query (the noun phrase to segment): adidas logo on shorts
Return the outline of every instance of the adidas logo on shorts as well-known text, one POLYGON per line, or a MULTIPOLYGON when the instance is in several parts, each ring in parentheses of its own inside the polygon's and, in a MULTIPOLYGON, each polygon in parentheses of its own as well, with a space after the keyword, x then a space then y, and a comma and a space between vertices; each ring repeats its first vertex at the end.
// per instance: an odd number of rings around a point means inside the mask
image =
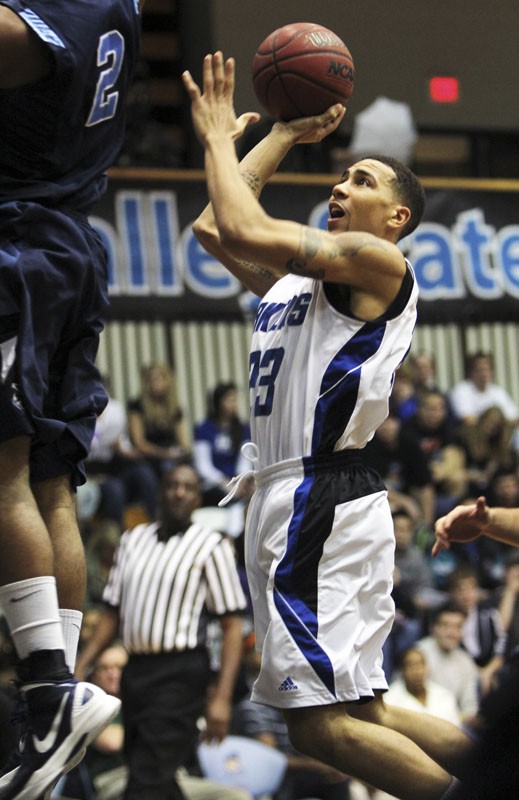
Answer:
POLYGON ((281 684, 278 688, 278 691, 282 692, 286 692, 298 690, 297 684, 288 676, 281 684))

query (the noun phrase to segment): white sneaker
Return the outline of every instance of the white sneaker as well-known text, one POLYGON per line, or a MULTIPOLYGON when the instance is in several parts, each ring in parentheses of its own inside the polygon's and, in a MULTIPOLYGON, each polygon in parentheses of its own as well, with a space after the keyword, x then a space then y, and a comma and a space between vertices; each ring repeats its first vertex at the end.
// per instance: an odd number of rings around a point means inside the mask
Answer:
POLYGON ((20 744, 20 765, 1 778, 0 791, 0 800, 40 800, 54 785, 59 777, 80 762, 86 752, 86 748, 116 715, 121 707, 120 700, 106 693, 98 687, 89 683, 72 680, 61 683, 37 683, 27 684, 21 688, 27 700, 28 717, 26 735, 20 744))

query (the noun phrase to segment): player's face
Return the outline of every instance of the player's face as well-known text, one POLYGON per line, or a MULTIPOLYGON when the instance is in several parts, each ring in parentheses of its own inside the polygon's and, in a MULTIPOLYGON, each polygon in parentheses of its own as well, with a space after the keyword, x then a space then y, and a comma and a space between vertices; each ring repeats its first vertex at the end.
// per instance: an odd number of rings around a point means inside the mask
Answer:
POLYGON ((347 231, 364 231, 383 237, 386 231, 386 225, 398 203, 393 192, 392 183, 396 176, 389 166, 373 159, 364 159, 351 166, 342 176, 339 182, 333 187, 329 205, 328 230, 333 233, 339 233, 347 231))

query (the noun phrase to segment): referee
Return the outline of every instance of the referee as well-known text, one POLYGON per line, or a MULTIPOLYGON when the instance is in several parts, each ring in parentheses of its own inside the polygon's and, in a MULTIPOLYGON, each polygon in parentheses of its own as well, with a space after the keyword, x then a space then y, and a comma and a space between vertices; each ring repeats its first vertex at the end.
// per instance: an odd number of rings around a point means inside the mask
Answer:
POLYGON ((190 761, 198 741, 197 720, 205 714, 208 738, 220 740, 226 735, 231 714, 232 694, 241 656, 242 634, 241 616, 246 606, 231 544, 223 535, 191 522, 192 513, 200 504, 200 479, 192 466, 179 465, 164 474, 161 487, 159 521, 140 525, 122 535, 103 596, 106 606, 97 628, 78 659, 77 674, 83 674, 103 649, 118 635, 129 653, 129 659, 122 676, 121 694, 125 734, 125 750, 129 771, 125 800, 182 800, 183 795, 175 779, 176 768, 190 761), (206 644, 208 619, 215 616, 219 618, 223 635, 220 672, 209 694, 210 668, 206 644))

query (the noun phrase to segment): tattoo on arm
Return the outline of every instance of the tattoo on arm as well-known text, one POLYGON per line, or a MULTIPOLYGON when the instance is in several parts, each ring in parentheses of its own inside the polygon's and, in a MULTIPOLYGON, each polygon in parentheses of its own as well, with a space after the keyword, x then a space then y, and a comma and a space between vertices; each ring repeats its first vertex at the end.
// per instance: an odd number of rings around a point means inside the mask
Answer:
POLYGON ((261 189, 261 186, 259 176, 254 172, 250 171, 246 171, 241 175, 247 185, 251 190, 255 197, 259 197, 261 189))
POLYGON ((286 267, 290 272, 303 276, 307 276, 317 280, 323 280, 325 276, 325 268, 311 266, 312 261, 319 253, 326 256, 326 260, 331 263, 337 260, 356 257, 365 247, 385 249, 388 245, 384 241, 375 239, 371 236, 360 240, 358 236, 355 244, 345 244, 344 238, 339 246, 329 241, 323 242, 323 232, 315 228, 302 226, 300 245, 297 254, 286 262, 286 267))
POLYGON ((289 272, 299 275, 310 277, 317 280, 322 280, 324 277, 324 269, 311 267, 308 262, 312 260, 319 251, 322 243, 322 238, 320 232, 316 229, 306 227, 302 225, 301 241, 298 253, 286 262, 286 266, 289 272))
POLYGON ((271 282, 275 282, 277 279, 275 275, 270 271, 258 264, 251 262, 243 260, 239 262, 241 266, 246 267, 249 271, 253 272, 259 276, 271 282))

